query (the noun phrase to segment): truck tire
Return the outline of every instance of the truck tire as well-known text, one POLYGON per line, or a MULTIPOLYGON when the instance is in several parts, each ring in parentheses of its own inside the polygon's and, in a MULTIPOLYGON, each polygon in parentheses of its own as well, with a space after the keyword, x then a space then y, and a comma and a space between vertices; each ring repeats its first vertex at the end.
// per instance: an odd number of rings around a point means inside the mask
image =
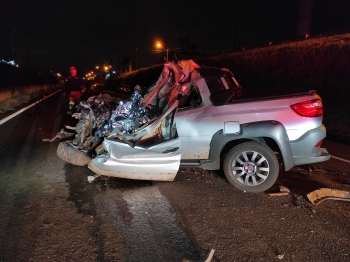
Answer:
POLYGON ((263 192, 270 188, 276 181, 279 174, 279 163, 273 151, 265 144, 255 141, 249 141, 236 146, 229 151, 224 160, 223 169, 225 176, 229 183, 238 189, 247 192, 263 192))
POLYGON ((67 141, 63 142, 60 142, 57 149, 57 155, 63 160, 74 165, 81 166, 87 166, 91 160, 91 157, 85 153, 77 149, 70 145, 71 141, 67 141))

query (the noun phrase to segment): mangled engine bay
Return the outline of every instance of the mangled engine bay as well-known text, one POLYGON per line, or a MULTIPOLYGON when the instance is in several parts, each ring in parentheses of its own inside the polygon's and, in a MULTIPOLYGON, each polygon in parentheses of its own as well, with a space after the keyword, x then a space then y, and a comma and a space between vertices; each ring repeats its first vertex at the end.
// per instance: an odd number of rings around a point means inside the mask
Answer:
MULTIPOLYGON (((52 142, 56 138, 72 138, 74 139, 61 142, 57 151, 59 157, 68 162, 77 165, 84 166, 88 165, 91 159, 97 155, 106 153, 106 147, 110 143, 105 143, 104 151, 101 144, 103 140, 116 141, 121 144, 130 148, 134 148, 138 146, 148 147, 161 142, 161 141, 173 139, 177 134, 173 131, 174 117, 177 107, 177 99, 179 94, 186 95, 190 88, 185 83, 199 77, 198 66, 191 60, 186 60, 179 63, 169 62, 165 63, 162 71, 157 81, 146 90, 146 94, 142 96, 142 89, 139 85, 135 86, 134 91, 130 98, 123 101, 116 102, 119 100, 106 94, 91 97, 86 101, 80 102, 78 112, 72 115, 78 122, 75 127, 67 126, 65 128, 75 132, 67 132, 62 129, 53 139, 49 139, 43 140, 52 142), (79 158, 85 158, 83 161, 78 161, 79 158), (167 117, 160 117, 165 113, 167 117)), ((108 154, 117 154, 114 149, 110 148, 108 154)))

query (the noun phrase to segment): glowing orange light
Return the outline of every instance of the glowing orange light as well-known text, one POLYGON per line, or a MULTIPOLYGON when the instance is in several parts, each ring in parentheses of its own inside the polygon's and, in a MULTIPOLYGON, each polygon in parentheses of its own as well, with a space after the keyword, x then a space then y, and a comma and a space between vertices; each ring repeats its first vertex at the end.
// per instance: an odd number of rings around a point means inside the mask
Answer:
POLYGON ((163 48, 163 46, 161 42, 159 40, 156 44, 156 47, 159 48, 163 48))

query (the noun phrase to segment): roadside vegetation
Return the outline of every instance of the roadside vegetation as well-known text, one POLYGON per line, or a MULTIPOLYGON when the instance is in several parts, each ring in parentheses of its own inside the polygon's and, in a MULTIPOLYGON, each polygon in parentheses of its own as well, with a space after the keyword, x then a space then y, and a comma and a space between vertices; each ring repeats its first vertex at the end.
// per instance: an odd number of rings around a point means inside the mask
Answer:
POLYGON ((25 86, 35 85, 50 84, 54 84, 58 83, 57 78, 51 73, 45 72, 39 72, 31 70, 20 68, 15 67, 4 63, 0 63, 0 88, 7 88, 25 86))
POLYGON ((0 114, 8 111, 15 110, 19 107, 29 103, 51 93, 55 89, 49 88, 49 86, 53 87, 58 85, 57 79, 51 75, 18 68, 4 63, 0 63, 0 114), (36 86, 40 86, 42 88, 37 88, 36 86), (43 89, 42 86, 46 86, 43 89))
MULTIPOLYGON (((244 50, 207 57, 201 57, 193 58, 194 61, 200 65, 216 66, 229 68, 234 73, 244 90, 272 90, 281 88, 290 90, 292 92, 316 90, 323 100, 324 108, 324 122, 327 128, 327 133, 337 136, 350 138, 350 94, 349 90, 350 86, 350 34, 341 34, 332 36, 322 37, 291 42, 259 48, 244 50)), ((158 65, 148 68, 142 69, 119 76, 113 79, 113 85, 122 84, 128 84, 131 88, 138 84, 141 86, 148 87, 156 81, 164 65, 158 65)))

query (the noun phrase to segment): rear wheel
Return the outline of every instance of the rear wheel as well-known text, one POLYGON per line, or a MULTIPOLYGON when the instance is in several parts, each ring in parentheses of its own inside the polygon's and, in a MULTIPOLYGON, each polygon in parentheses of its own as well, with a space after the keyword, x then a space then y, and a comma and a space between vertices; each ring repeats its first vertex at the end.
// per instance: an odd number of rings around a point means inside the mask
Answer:
POLYGON ((248 192, 263 192, 270 188, 276 182, 279 172, 279 163, 273 151, 267 145, 254 141, 250 141, 238 145, 231 149, 224 159, 223 167, 225 176, 229 183, 236 187, 238 189, 248 192))
POLYGON ((60 142, 57 149, 57 155, 63 160, 74 165, 81 166, 87 166, 91 160, 91 157, 87 154, 77 149, 70 144, 71 142, 72 144, 71 140, 66 142, 60 142))

